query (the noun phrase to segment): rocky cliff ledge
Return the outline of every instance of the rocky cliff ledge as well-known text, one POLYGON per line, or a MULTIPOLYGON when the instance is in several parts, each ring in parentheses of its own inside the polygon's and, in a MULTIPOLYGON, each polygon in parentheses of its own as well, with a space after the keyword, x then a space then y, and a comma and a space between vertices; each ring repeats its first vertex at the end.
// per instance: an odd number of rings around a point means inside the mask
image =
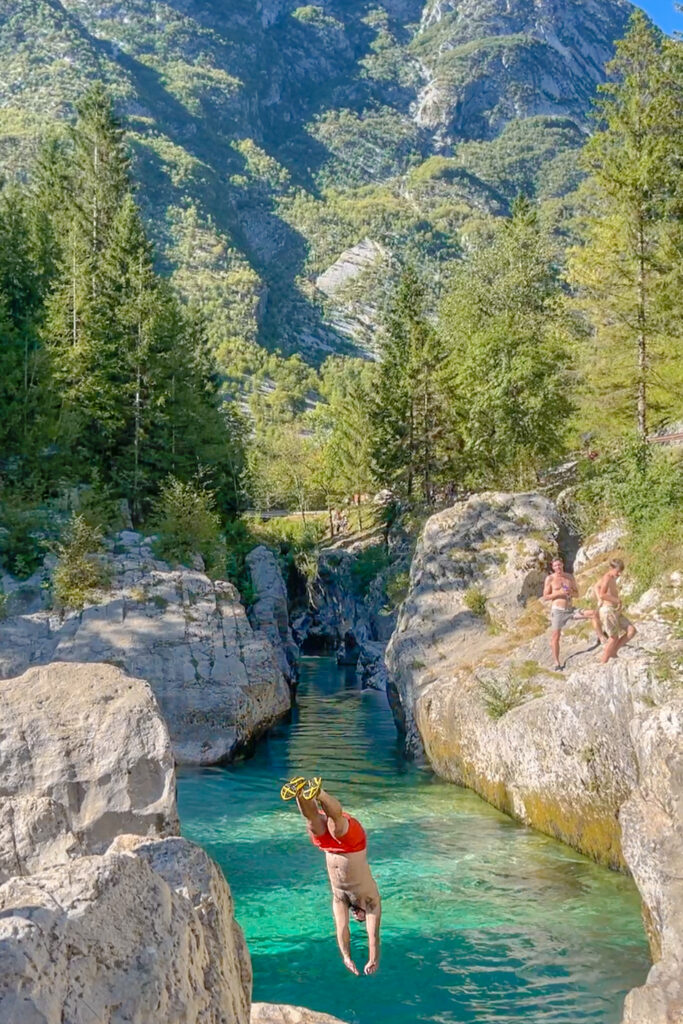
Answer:
POLYGON ((108 665, 50 665, 2 683, 3 726, 0 741, 0 772, 3 782, 0 823, 2 884, 0 888, 0 1024, 91 1024, 94 1020, 120 1024, 248 1024, 251 988, 250 961, 241 931, 234 920, 231 893, 221 873, 200 848, 170 833, 178 832, 172 750, 168 733, 148 684, 108 665))
MULTIPOLYGON (((0 622, 0 677, 16 676, 32 665, 54 662, 105 662, 119 666, 150 683, 168 725, 176 759, 180 763, 210 764, 231 759, 290 709, 291 695, 283 670, 288 661, 277 645, 277 636, 250 624, 236 588, 228 582, 212 580, 201 570, 175 569, 155 558, 150 539, 132 531, 122 531, 111 541, 105 560, 112 574, 112 588, 81 612, 61 616, 29 607, 25 614, 14 615, 0 622)), ((264 602, 266 582, 259 577, 264 593, 260 595, 264 602)))
POLYGON ((30 669, 23 676, 1 682, 0 779, 0 1024, 226 1024, 342 1024, 335 1019, 296 1007, 256 1004, 251 1014, 251 963, 243 936, 234 918, 231 892, 220 870, 200 848, 178 836, 173 758, 169 734, 149 685, 110 665, 65 663, 30 669))
MULTIPOLYGON (((683 599, 681 574, 675 573, 630 610, 639 630, 636 641, 608 666, 598 666, 590 622, 575 623, 564 633, 565 674, 552 673, 547 638, 548 612, 539 602, 546 555, 556 550, 562 527, 554 504, 539 495, 489 494, 477 496, 431 518, 425 526, 411 570, 411 587, 386 654, 396 714, 412 751, 422 750, 440 776, 469 787, 513 817, 566 842, 604 864, 630 870, 642 894, 655 965, 646 986, 629 995, 625 1010, 627 1024, 665 1024, 683 1019, 683 693, 680 682, 683 653, 680 624, 683 599)), ((612 537, 591 547, 593 557, 577 575, 582 594, 600 576, 611 553, 612 537)))

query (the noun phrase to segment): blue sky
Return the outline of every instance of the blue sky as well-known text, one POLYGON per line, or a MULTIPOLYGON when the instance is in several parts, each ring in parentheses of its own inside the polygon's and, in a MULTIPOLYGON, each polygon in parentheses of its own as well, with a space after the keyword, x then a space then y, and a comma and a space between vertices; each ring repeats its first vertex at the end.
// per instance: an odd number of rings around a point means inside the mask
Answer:
POLYGON ((654 21, 664 30, 671 33, 675 30, 683 31, 683 14, 677 11, 674 6, 674 0, 636 0, 639 6, 646 10, 654 21))

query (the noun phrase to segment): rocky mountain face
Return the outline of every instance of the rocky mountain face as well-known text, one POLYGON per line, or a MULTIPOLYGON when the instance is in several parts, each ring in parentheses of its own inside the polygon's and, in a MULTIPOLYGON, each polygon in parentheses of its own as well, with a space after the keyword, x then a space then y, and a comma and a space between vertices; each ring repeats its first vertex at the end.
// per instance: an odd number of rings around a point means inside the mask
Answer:
MULTIPOLYGON (((561 840, 608 866, 630 871, 641 893, 654 964, 646 984, 627 996, 624 1024, 661 1024, 682 1019, 683 1003, 683 704, 680 687, 683 641, 677 628, 683 606, 682 573, 673 572, 626 611, 637 625, 637 636, 608 666, 596 663, 600 648, 589 620, 571 621, 562 634, 564 673, 553 672, 548 642, 548 611, 539 603, 546 554, 555 550, 562 533, 559 512, 544 495, 480 494, 432 517, 425 526, 411 569, 410 589, 388 647, 387 662, 397 718, 412 749, 424 753, 438 775, 471 788, 507 814, 561 840)), ((613 531, 587 544, 577 562, 580 594, 588 593, 616 552, 613 531)))
POLYGON ((350 318, 330 310, 316 280, 361 242, 392 250, 411 248, 422 260, 438 262, 456 252, 459 232, 473 210, 501 211, 520 189, 549 196, 563 194, 576 178, 570 155, 582 139, 591 98, 632 6, 625 0, 343 0, 301 6, 294 0, 153 0, 5 0, 0 21, 0 170, 25 174, 52 120, 72 117, 74 103, 92 78, 108 82, 128 130, 141 201, 164 263, 182 289, 210 305, 216 345, 238 338, 322 358, 329 351, 372 346, 357 314, 378 291, 371 267, 356 277, 350 318))

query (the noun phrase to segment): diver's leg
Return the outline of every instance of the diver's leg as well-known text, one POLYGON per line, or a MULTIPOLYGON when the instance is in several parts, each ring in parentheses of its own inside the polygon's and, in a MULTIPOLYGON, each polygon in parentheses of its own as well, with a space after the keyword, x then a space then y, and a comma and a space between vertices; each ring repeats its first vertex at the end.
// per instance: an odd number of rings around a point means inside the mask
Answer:
POLYGON ((333 833, 336 838, 340 838, 348 831, 348 821, 343 815, 342 805, 334 796, 321 789, 317 798, 333 827, 333 833))
POLYGON ((306 820, 308 828, 314 835, 319 836, 324 834, 327 830, 326 822, 320 812, 315 800, 308 800, 299 794, 296 799, 301 814, 306 820))

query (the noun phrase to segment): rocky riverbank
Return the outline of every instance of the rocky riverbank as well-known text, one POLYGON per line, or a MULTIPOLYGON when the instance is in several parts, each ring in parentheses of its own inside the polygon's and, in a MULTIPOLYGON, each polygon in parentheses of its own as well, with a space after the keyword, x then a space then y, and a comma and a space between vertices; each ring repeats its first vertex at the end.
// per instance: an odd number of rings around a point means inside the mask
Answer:
POLYGON ((256 598, 253 622, 249 620, 236 588, 229 582, 210 579, 199 562, 196 569, 174 568, 155 557, 151 539, 131 531, 122 531, 109 541, 103 559, 112 586, 81 611, 61 615, 43 609, 38 579, 13 590, 9 616, 0 622, 0 677, 14 677, 32 666, 54 662, 112 663, 147 681, 154 692, 170 731, 175 758, 178 763, 211 764, 232 759, 289 710, 291 703, 290 683, 295 679, 295 650, 282 617, 279 596, 285 590, 273 555, 261 548, 250 555, 256 598), (23 608, 22 614, 11 614, 12 608, 23 608))
POLYGON ((201 849, 178 835, 172 746, 151 687, 114 666, 101 664, 52 663, 0 683, 0 701, 3 711, 0 758, 3 792, 0 808, 0 1024, 91 1024, 95 1020, 118 1024, 287 1024, 339 1024, 329 1017, 295 1007, 259 1004, 251 1008, 251 963, 242 932, 234 918, 231 891, 220 870, 201 849))
MULTIPOLYGON (((680 687, 683 650, 679 626, 683 600, 681 574, 674 573, 632 609, 638 628, 637 640, 608 666, 599 666, 589 622, 573 624, 564 634, 565 673, 552 672, 547 640, 547 613, 538 600, 548 553, 556 551, 563 527, 555 506, 541 495, 483 494, 432 517, 425 526, 411 570, 411 586, 386 653, 395 711, 410 750, 423 752, 439 775, 471 788, 509 815, 564 841, 606 865, 630 870, 642 894, 655 965, 646 986, 629 995, 625 1010, 627 1024, 662 1024, 683 1019, 683 701, 680 687)), ((604 570, 615 537, 609 536, 588 549, 592 557, 577 575, 582 594, 604 570)))

